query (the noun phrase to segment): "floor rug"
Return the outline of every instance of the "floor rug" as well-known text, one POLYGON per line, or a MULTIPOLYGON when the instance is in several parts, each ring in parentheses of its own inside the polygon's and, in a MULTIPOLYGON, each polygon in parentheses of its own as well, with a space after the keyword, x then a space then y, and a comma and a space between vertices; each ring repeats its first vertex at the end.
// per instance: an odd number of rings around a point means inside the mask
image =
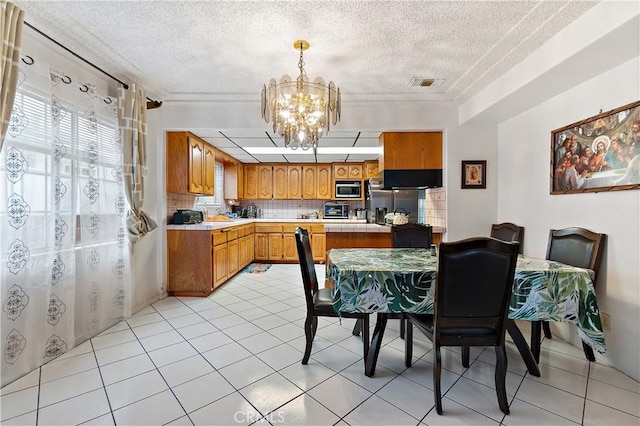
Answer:
POLYGON ((265 272, 273 265, 271 264, 253 263, 244 268, 242 272, 247 273, 259 274, 265 272))

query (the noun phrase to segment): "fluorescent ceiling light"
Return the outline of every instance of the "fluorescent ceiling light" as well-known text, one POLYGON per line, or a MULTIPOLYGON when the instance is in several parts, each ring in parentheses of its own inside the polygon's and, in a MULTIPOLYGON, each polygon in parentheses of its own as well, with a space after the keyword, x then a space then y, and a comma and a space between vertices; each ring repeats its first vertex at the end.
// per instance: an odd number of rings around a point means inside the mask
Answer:
MULTIPOLYGON (((351 154, 373 154, 378 155, 380 151, 379 147, 321 147, 323 146, 317 148, 317 154, 344 154, 346 155, 351 154)), ((293 155, 312 154, 312 151, 299 149, 293 150, 289 148, 279 147, 245 147, 244 150, 250 154, 270 154, 293 155)))

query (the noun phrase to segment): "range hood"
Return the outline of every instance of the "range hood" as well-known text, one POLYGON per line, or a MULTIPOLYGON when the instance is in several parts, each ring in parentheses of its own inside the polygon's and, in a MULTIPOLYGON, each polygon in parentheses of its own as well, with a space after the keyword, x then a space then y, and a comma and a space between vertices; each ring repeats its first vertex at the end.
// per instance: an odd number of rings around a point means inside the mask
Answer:
POLYGON ((419 189, 441 187, 443 186, 443 176, 442 169, 410 169, 406 170, 385 170, 380 173, 377 180, 380 189, 388 190, 391 189, 419 189))
POLYGON ((443 173, 442 132, 383 132, 379 138, 379 144, 382 149, 379 159, 379 188, 384 189, 418 189, 443 187, 443 173))

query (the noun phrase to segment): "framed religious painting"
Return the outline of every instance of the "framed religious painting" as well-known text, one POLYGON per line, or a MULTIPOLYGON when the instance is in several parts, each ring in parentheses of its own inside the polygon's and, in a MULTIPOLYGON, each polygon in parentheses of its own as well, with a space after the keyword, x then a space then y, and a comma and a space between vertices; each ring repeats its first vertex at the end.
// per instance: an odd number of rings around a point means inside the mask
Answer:
POLYGON ((550 194, 560 194, 610 191, 640 188, 640 101, 631 103, 555 130, 551 131, 550 186, 550 194))
POLYGON ((462 175, 461 182, 462 182, 461 189, 482 189, 486 188, 486 160, 463 161, 462 162, 462 175))

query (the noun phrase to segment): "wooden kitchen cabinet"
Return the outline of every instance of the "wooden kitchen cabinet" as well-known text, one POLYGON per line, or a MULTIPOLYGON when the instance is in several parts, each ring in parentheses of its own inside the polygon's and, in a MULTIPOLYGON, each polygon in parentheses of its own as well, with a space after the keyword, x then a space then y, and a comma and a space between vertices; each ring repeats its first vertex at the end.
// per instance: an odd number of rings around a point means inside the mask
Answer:
POLYGON ((331 165, 317 165, 316 170, 316 174, 317 190, 316 199, 324 199, 328 200, 332 198, 333 188, 333 182, 331 170, 331 165))
POLYGON ((227 276, 229 279, 239 271, 239 243, 237 238, 232 240, 227 243, 227 259, 228 263, 227 276))
POLYGON ((168 193, 185 194, 214 195, 215 157, 215 149, 201 139, 189 132, 166 132, 166 171, 167 181, 166 188, 168 193))
POLYGON ((366 179, 377 178, 379 174, 379 165, 378 160, 373 160, 375 161, 365 161, 364 164, 364 179, 366 179))
POLYGON ((379 144, 382 149, 382 152, 379 158, 379 171, 389 170, 442 169, 442 132, 383 132, 379 138, 379 144))
POLYGON ((203 230, 167 230, 167 291, 168 295, 189 296, 207 296, 213 291, 214 285, 211 236, 209 231, 203 230))
POLYGON ((282 238, 283 249, 283 253, 282 260, 294 262, 298 262, 298 256, 296 243, 295 238, 295 233, 283 233, 282 238))
POLYGON ((226 243, 215 246, 214 245, 213 252, 214 284, 214 288, 216 288, 222 284, 227 280, 228 276, 228 266, 227 251, 227 247, 226 243))
POLYGON ((333 169, 333 176, 334 180, 344 180, 349 178, 349 166, 346 164, 334 164, 333 169))
POLYGON ((269 259, 268 246, 268 236, 269 234, 257 231, 255 234, 255 245, 254 260, 265 261, 269 259))
POLYGON ((321 262, 321 263, 325 261, 326 249, 326 234, 322 233, 314 233, 311 237, 311 241, 312 255, 314 262, 321 262))
POLYGON ((239 163, 224 162, 224 200, 239 200, 244 198, 244 180, 243 165, 239 163))
POLYGON ((244 198, 249 199, 258 199, 258 165, 244 165, 244 198))
POLYGON ((333 169, 333 176, 334 180, 359 180, 363 178, 363 166, 361 163, 357 163, 352 164, 348 163, 342 164, 334 164, 333 169))
POLYGON ((287 199, 302 199, 302 171, 303 169, 301 165, 287 165, 287 199))
POLYGON ((288 199, 288 186, 287 165, 273 165, 273 199, 288 199))
POLYGON ((203 188, 202 193, 205 195, 214 195, 215 188, 214 184, 215 174, 215 151, 213 147, 205 143, 204 143, 203 178, 203 188))
POLYGON ((273 174, 273 167, 270 165, 258 165, 258 199, 271 199, 273 196, 273 184, 272 180, 273 174))
POLYGON ((189 149, 188 167, 189 187, 189 192, 198 194, 203 193, 204 183, 204 159, 205 155, 204 150, 204 144, 193 137, 187 136, 187 141, 189 149))
POLYGON ((283 250, 282 233, 269 233, 268 236, 268 259, 276 261, 283 259, 283 250))
POLYGON ((316 177, 317 173, 317 166, 313 165, 304 165, 302 168, 302 199, 317 199, 316 177))

